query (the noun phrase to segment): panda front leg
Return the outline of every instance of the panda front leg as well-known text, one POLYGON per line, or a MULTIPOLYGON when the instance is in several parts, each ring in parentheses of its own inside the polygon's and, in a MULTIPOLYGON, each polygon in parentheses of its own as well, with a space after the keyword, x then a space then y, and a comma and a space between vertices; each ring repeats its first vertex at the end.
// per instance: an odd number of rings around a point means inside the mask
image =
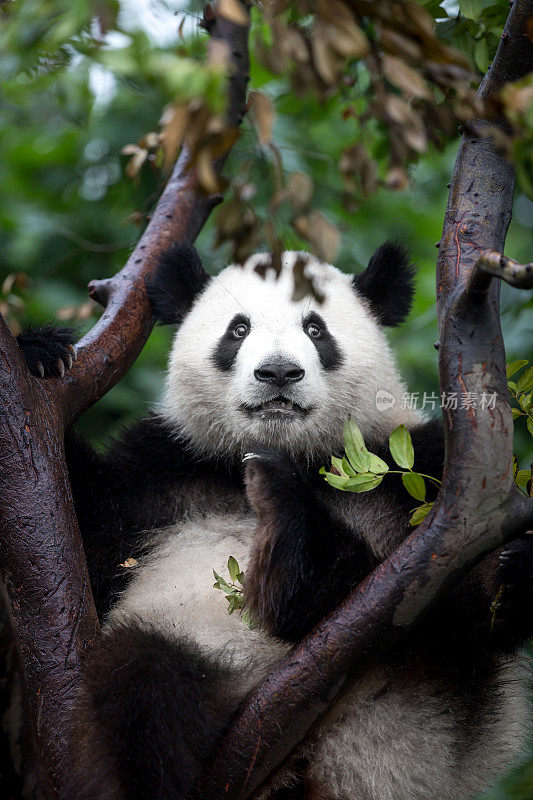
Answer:
POLYGON ((346 595, 374 566, 368 548, 355 532, 333 520, 325 509, 318 504, 311 489, 296 464, 286 456, 273 451, 259 451, 245 456, 245 481, 248 498, 258 517, 258 524, 244 585, 245 601, 252 615, 264 629, 273 635, 288 641, 298 641, 326 614, 338 605, 346 595))

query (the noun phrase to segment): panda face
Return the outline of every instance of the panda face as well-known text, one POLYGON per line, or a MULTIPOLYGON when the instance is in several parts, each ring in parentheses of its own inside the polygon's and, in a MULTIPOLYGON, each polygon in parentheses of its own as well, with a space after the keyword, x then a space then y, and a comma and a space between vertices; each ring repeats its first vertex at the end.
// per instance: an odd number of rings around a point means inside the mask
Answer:
POLYGON ((209 283, 197 299, 178 330, 173 344, 161 414, 165 419, 186 435, 200 452, 238 457, 257 445, 282 450, 301 460, 327 456, 341 447, 343 422, 350 413, 368 438, 386 435, 413 412, 399 409, 403 387, 380 323, 353 286, 352 277, 305 254, 286 252, 278 279, 262 253, 250 258, 244 266, 229 266, 209 283), (304 273, 324 300, 320 303, 310 295, 294 302, 294 264, 299 257, 307 260, 304 273), (379 389, 389 393, 393 402, 386 411, 376 408, 376 395, 379 389))

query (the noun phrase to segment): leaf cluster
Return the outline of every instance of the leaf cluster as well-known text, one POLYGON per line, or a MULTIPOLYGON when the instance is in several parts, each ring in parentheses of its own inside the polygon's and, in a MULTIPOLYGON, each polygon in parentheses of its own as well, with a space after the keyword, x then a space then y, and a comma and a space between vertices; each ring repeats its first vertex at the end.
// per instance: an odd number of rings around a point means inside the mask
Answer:
POLYGON ((215 580, 213 587, 222 591, 228 603, 228 614, 233 614, 235 610, 240 611, 240 618, 242 623, 249 629, 254 629, 257 625, 245 603, 243 591, 244 572, 241 571, 238 563, 234 556, 230 556, 227 563, 227 567, 229 575, 229 581, 226 580, 213 569, 213 573, 215 580))
POLYGON ((414 450, 410 433, 403 424, 393 430, 389 438, 389 450, 394 461, 401 469, 392 471, 386 462, 376 455, 368 451, 359 427, 352 418, 348 418, 344 426, 344 433, 345 454, 342 458, 332 457, 332 465, 330 473, 323 466, 320 471, 331 486, 340 490, 358 493, 369 491, 378 487, 386 476, 392 474, 400 474, 404 487, 410 495, 422 503, 413 510, 410 520, 411 525, 417 525, 427 516, 434 503, 426 500, 426 479, 436 486, 442 484, 439 479, 414 471, 414 450))
MULTIPOLYGON (((511 409, 513 421, 525 418, 527 431, 533 438, 533 365, 528 367, 528 360, 518 360, 507 364, 507 380, 509 392, 515 405, 511 409), (515 381, 511 379, 520 372, 521 373, 515 381)), ((518 461, 515 455, 513 462, 514 483, 528 496, 533 496, 533 465, 528 469, 518 469, 518 461)))

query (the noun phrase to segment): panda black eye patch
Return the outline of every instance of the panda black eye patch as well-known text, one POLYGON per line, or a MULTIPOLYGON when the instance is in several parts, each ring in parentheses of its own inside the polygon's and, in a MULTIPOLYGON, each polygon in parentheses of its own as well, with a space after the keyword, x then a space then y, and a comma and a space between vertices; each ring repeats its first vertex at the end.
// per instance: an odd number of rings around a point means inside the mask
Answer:
POLYGON ((329 331, 325 322, 320 315, 315 312, 310 312, 303 320, 303 329, 316 347, 323 370, 330 371, 335 370, 341 366, 343 362, 343 357, 335 339, 329 331))
POLYGON ((232 368, 238 353, 240 346, 250 331, 251 325, 250 318, 243 314, 236 314, 230 322, 224 334, 220 339, 212 355, 213 362, 218 369, 222 371, 228 371, 232 368))

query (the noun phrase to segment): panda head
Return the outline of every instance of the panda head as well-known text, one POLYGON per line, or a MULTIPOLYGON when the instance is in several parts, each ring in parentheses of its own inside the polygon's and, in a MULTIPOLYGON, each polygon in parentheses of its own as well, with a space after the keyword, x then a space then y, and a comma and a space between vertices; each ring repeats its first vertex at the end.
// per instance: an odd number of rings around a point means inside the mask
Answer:
POLYGON ((409 310, 413 292, 413 271, 402 248, 388 241, 375 253, 364 272, 352 277, 306 253, 284 252, 279 277, 272 268, 269 253, 253 255, 244 265, 231 265, 212 279, 204 271, 194 248, 178 246, 164 257, 149 290, 155 314, 162 323, 180 323, 172 348, 160 415, 201 453, 237 458, 257 445, 285 451, 297 459, 325 458, 342 447, 342 427, 349 414, 355 419, 368 441, 385 438, 399 423, 414 424, 420 419, 416 413, 400 407, 404 386, 382 327, 401 324, 409 310), (299 269, 314 288, 314 293, 295 301, 295 275, 299 269))

